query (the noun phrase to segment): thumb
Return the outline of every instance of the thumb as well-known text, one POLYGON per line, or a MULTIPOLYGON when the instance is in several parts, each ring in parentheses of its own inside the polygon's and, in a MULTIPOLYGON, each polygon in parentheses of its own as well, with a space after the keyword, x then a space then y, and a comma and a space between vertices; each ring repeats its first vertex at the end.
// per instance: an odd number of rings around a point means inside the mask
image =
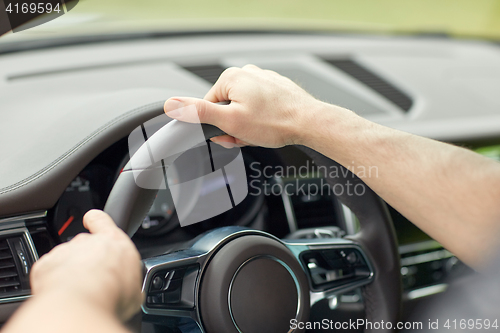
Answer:
POLYGON ((222 105, 210 102, 204 99, 179 97, 167 99, 164 105, 164 110, 167 116, 182 121, 192 123, 205 123, 221 127, 224 121, 226 112, 229 105, 222 105))
POLYGON ((83 218, 83 224, 86 229, 88 229, 91 234, 104 233, 112 233, 120 230, 115 223, 108 214, 100 210, 92 209, 85 214, 83 218))

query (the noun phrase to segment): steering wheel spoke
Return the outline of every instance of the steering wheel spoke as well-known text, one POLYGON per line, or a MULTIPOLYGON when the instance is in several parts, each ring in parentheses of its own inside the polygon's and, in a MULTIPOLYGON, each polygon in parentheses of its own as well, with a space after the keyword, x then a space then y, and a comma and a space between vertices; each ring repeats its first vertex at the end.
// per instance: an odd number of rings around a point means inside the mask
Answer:
POLYGON ((341 294, 351 290, 368 284, 373 281, 375 273, 372 265, 361 246, 353 241, 340 238, 328 239, 310 239, 284 240, 285 245, 290 249, 302 266, 305 272, 309 282, 311 306, 322 299, 341 294))
POLYGON ((146 274, 143 285, 143 292, 145 295, 145 301, 142 307, 144 313, 152 315, 161 315, 181 317, 190 317, 196 320, 197 318, 195 307, 195 296, 196 285, 200 272, 200 267, 202 267, 206 258, 207 254, 199 251, 189 249, 143 260, 146 268, 146 274))

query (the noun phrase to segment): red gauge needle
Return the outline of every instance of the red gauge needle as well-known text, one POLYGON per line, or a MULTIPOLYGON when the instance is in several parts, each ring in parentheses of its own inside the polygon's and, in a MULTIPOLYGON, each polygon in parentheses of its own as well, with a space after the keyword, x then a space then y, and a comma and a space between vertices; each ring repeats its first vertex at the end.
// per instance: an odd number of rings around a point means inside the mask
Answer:
POLYGON ((59 230, 58 233, 59 236, 63 233, 72 222, 74 220, 74 216, 70 216, 68 219, 62 226, 59 230))

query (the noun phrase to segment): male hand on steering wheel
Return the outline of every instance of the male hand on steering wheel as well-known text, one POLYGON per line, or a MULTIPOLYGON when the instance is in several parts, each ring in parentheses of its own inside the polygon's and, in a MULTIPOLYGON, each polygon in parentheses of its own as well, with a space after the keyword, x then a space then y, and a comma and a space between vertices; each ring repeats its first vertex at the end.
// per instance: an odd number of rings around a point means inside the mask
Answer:
POLYGON ((128 319, 139 310, 143 300, 141 289, 143 277, 140 256, 130 238, 120 229, 106 213, 96 210, 91 210, 83 218, 84 225, 91 234, 81 233, 69 242, 59 245, 38 260, 34 265, 30 277, 33 296, 13 317, 4 328, 4 332, 116 332, 125 331, 120 322, 128 319))
POLYGON ((242 68, 230 68, 224 71, 217 82, 206 95, 204 99, 188 98, 172 98, 166 101, 165 108, 167 115, 180 121, 211 124, 218 127, 229 135, 219 137, 211 139, 216 143, 234 145, 252 145, 273 148, 296 144, 305 144, 311 133, 307 126, 316 113, 326 104, 316 99, 288 78, 282 76, 273 71, 263 70, 253 65, 247 65, 242 68), (197 107, 197 117, 193 115, 190 108, 184 108, 193 104, 197 107), (229 105, 213 104, 224 101, 232 101, 229 105))

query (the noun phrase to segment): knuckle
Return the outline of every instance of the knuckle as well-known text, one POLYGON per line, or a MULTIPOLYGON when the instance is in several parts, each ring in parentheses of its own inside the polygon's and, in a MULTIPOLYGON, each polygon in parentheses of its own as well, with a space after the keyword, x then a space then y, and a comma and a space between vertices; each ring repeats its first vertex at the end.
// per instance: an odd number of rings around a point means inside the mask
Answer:
POLYGON ((81 241, 86 239, 91 235, 87 233, 80 233, 78 234, 70 241, 74 242, 81 241))
POLYGON ((246 65, 242 67, 242 69, 247 70, 253 70, 260 69, 259 67, 253 64, 246 64, 246 65))
POLYGON ((113 236, 122 239, 126 239, 128 240, 129 238, 125 233, 124 231, 118 228, 110 228, 109 233, 113 236))
POLYGON ((226 69, 225 69, 220 76, 220 79, 227 80, 232 80, 241 73, 242 69, 237 67, 230 67, 226 69))
MULTIPOLYGON (((271 79, 271 78, 275 80, 279 78, 284 78, 289 79, 285 77, 284 77, 275 71, 266 69, 262 71, 264 72, 263 73, 267 75, 267 77, 271 79)), ((292 82, 294 81, 289 80, 292 82)))
POLYGON ((200 121, 205 121, 208 115, 207 108, 207 102, 203 100, 199 100, 197 101, 196 101, 195 105, 200 121))

